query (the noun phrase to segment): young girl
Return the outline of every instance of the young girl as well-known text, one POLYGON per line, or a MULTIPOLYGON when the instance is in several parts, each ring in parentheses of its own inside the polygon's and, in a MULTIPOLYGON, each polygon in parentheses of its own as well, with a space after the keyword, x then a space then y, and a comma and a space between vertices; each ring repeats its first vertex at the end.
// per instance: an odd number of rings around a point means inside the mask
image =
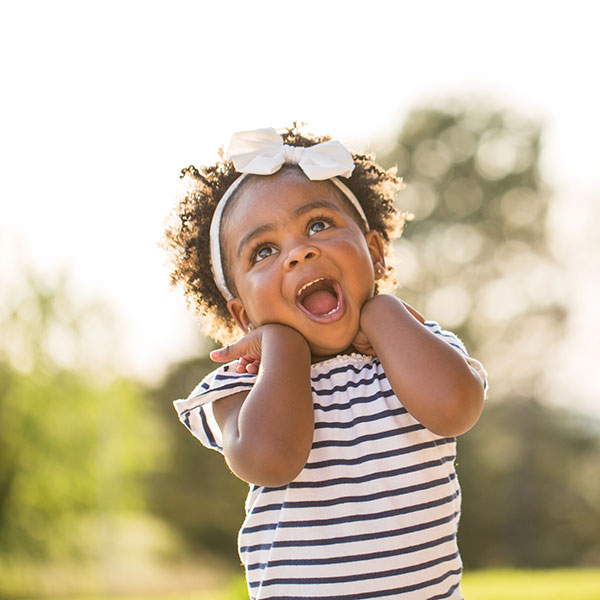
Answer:
POLYGON ((209 334, 228 347, 210 353, 213 360, 223 364, 203 380, 187 399, 174 402, 181 420, 204 445, 223 453, 231 471, 250 484, 245 520, 238 537, 251 599, 284 599, 460 598, 461 562, 456 542, 461 497, 454 467, 456 436, 470 429, 480 417, 486 374, 454 335, 429 322, 395 296, 381 293, 391 274, 385 260, 392 238, 400 234, 406 217, 394 208, 394 197, 401 184, 393 172, 382 170, 370 156, 351 154, 340 143, 301 134, 294 127, 280 135, 271 128, 233 135, 229 158, 211 167, 183 171, 191 184, 165 237, 173 263, 172 282, 183 284, 187 298, 204 318, 209 334))

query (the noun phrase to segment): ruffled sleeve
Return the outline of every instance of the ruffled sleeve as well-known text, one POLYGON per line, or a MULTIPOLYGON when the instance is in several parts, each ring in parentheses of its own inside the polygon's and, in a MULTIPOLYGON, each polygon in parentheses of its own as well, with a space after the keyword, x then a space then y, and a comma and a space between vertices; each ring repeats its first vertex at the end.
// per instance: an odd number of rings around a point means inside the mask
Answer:
POLYGON ((442 339, 464 357, 464 358, 470 366, 477 374, 482 379, 484 387, 484 391, 487 397, 488 385, 488 375, 482 363, 469 355, 463 342, 453 333, 443 329, 436 321, 425 321, 424 325, 433 333, 442 339))
POLYGON ((221 366, 203 379, 186 399, 180 399, 173 402, 180 420, 201 443, 209 448, 222 452, 223 450, 222 434, 213 413, 212 404, 215 400, 235 394, 239 392, 250 391, 256 380, 256 375, 247 373, 236 373, 235 367, 238 361, 221 366))

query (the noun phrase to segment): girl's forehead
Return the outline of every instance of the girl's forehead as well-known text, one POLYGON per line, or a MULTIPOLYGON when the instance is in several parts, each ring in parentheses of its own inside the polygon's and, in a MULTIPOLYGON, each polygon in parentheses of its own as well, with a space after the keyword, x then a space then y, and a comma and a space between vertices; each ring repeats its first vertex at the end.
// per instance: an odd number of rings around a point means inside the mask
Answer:
POLYGON ((310 181, 299 169, 287 169, 270 176, 255 176, 243 183, 224 211, 223 220, 223 228, 230 231, 239 227, 244 228, 248 221, 269 220, 277 215, 280 218, 293 218, 296 213, 295 209, 304 204, 311 204, 320 201, 334 206, 339 210, 350 213, 340 193, 332 183, 327 181, 310 181))

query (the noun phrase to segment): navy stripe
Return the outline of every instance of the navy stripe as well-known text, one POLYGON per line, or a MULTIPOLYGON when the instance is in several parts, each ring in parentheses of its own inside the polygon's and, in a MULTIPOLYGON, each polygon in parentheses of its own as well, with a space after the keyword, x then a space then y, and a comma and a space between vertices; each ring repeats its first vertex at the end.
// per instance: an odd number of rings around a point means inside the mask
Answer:
POLYGON ((302 559, 286 559, 274 560, 263 563, 254 563, 246 566, 246 571, 261 569, 269 567, 292 566, 309 566, 339 564, 350 562, 356 562, 393 557, 429 549, 456 540, 456 535, 448 535, 437 539, 411 546, 396 548, 392 550, 343 556, 328 556, 324 558, 302 559))
POLYGON ((240 380, 245 381, 246 379, 255 380, 257 376, 255 374, 245 373, 235 373, 231 375, 227 374, 228 375, 221 373, 217 373, 214 378, 214 381, 240 380))
POLYGON ((439 334, 444 335, 453 339, 458 339, 456 335, 451 332, 447 330, 444 330, 440 324, 434 321, 427 321, 423 324, 428 328, 434 330, 434 332, 439 334))
MULTIPOLYGON (((212 393, 219 392, 226 390, 231 390, 236 388, 240 388, 239 390, 235 390, 240 392, 242 391, 251 390, 253 386, 253 383, 239 382, 234 383, 217 388, 213 388, 209 391, 212 393)), ((186 413, 194 410, 199 407, 208 402, 203 402, 192 407, 182 410, 180 414, 182 415, 186 413)), ((207 393, 203 392, 195 396, 188 397, 188 400, 204 397, 207 393)), ((218 398, 225 397, 231 394, 224 394, 218 398)))
POLYGON ((453 334, 441 329, 431 331, 439 337, 443 338, 443 339, 448 341, 448 343, 462 348, 462 344, 458 338, 453 334))
MULTIPOLYGON (((288 585, 292 584, 308 585, 315 584, 342 583, 354 581, 366 581, 410 573, 423 570, 452 560, 457 557, 449 555, 419 565, 415 565, 416 569, 412 567, 408 567, 377 572, 364 575, 342 575, 335 577, 314 577, 310 579, 297 579, 293 578, 285 579, 273 579, 262 582, 250 583, 249 587, 253 587, 283 584, 288 585)), ((392 590, 382 590, 375 592, 365 592, 348 596, 318 596, 319 600, 332 600, 366 598, 380 598, 384 596, 389 596, 393 592, 397 594, 416 591, 435 584, 431 582, 440 583, 448 578, 449 574, 455 574, 462 573, 462 568, 457 571, 450 571, 444 574, 440 582, 436 579, 417 583, 392 590)), ((286 600, 293 598, 306 598, 302 596, 285 596, 286 600)))
POLYGON ((346 410, 351 409, 354 405, 359 404, 368 403, 380 399, 395 396, 393 391, 391 388, 387 390, 378 390, 375 394, 368 396, 360 396, 349 399, 346 402, 326 405, 323 405, 317 402, 313 403, 313 409, 327 412, 333 410, 346 410))
POLYGON ((364 541, 370 541, 392 537, 395 537, 422 531, 442 525, 448 524, 458 517, 460 513, 458 511, 450 515, 431 521, 392 530, 345 536, 339 536, 331 538, 292 540, 276 540, 272 543, 266 544, 258 544, 247 546, 241 546, 239 549, 240 553, 252 552, 274 548, 285 548, 326 546, 364 541))
POLYGON ((439 337, 443 338, 449 345, 457 349, 462 355, 468 356, 466 350, 458 338, 453 334, 442 329, 437 325, 438 329, 432 326, 427 326, 433 333, 439 337))
POLYGON ((362 435, 350 440, 324 440, 312 443, 312 449, 331 447, 349 447, 354 446, 366 441, 379 440, 391 437, 400 436, 404 434, 422 430, 426 428, 421 424, 416 422, 416 424, 404 427, 396 428, 388 431, 384 431, 371 434, 362 435))
POLYGON ((208 424, 204 410, 199 410, 199 414, 201 419, 203 429, 209 443, 212 447, 222 451, 222 449, 217 443, 208 424))
POLYGON ((372 362, 365 361, 365 363, 359 367, 357 367, 351 363, 346 364, 339 367, 335 367, 332 369, 324 373, 320 373, 319 375, 311 376, 311 382, 317 382, 323 379, 330 378, 334 375, 340 373, 346 373, 352 370, 355 374, 359 374, 366 368, 370 369, 375 367, 379 364, 380 360, 373 358, 372 362))
MULTIPOLYGON (((216 387, 212 387, 210 391, 213 392, 219 392, 227 390, 241 386, 245 388, 250 388, 254 385, 254 381, 248 381, 237 379, 235 379, 232 383, 226 384, 216 387)), ((194 398, 195 396, 191 397, 194 398)))
POLYGON ((266 587, 273 585, 302 585, 329 584, 371 580, 412 573, 430 568, 452 560, 458 557, 458 551, 454 553, 440 557, 436 559, 413 565, 382 571, 359 574, 355 573, 348 575, 344 575, 324 577, 296 578, 275 578, 268 580, 253 582, 248 583, 250 588, 259 586, 266 587))
POLYGON ((448 591, 443 594, 434 596, 429 599, 430 600, 443 600, 450 597, 456 590, 460 585, 460 580, 459 582, 451 586, 448 590, 448 591))
POLYGON ((193 432, 190 422, 190 414, 186 414, 184 417, 182 414, 183 421, 186 427, 192 432, 193 432))
POLYGON ((350 421, 344 422, 336 422, 338 421, 330 422, 322 421, 315 424, 315 429, 346 429, 351 428, 357 424, 376 421, 388 417, 397 416, 401 414, 405 414, 407 412, 405 408, 398 408, 394 409, 389 409, 369 415, 359 416, 350 421))
POLYGON ((453 481, 456 477, 456 473, 453 472, 447 477, 442 478, 404 487, 388 490, 365 495, 356 495, 331 498, 326 500, 288 501, 281 503, 274 503, 251 509, 251 514, 259 514, 265 512, 281 510, 283 507, 292 509, 325 507, 330 506, 335 506, 340 504, 368 502, 385 498, 390 498, 433 488, 453 481))
POLYGON ((462 347, 452 342, 449 342, 448 344, 453 347, 457 349, 463 355, 468 356, 468 355, 462 347))
POLYGON ((435 460, 406 466, 387 471, 382 471, 356 477, 338 477, 327 480, 305 481, 292 481, 288 485, 277 488, 264 488, 264 493, 286 489, 312 489, 332 486, 344 484, 358 484, 383 478, 411 473, 439 466, 448 462, 454 461, 456 455, 449 455, 435 460))
POLYGON ((383 478, 390 476, 395 476, 424 470, 450 462, 455 459, 455 455, 450 455, 431 461, 410 465, 387 471, 381 471, 357 477, 338 477, 327 480, 305 481, 292 481, 286 486, 275 488, 264 488, 263 493, 288 489, 310 489, 326 487, 343 484, 356 484, 383 478))
POLYGON ((200 382, 188 397, 188 400, 199 395, 199 389, 208 390, 214 386, 215 382, 231 380, 240 380, 244 381, 248 379, 256 379, 256 375, 248 373, 242 373, 240 374, 236 373, 232 375, 223 374, 229 372, 229 365, 225 365, 224 367, 210 374, 200 382))
MULTIPOLYGON (((402 448, 398 448, 381 452, 362 455, 355 458, 342 458, 311 462, 305 465, 305 469, 315 469, 340 465, 357 465, 376 460, 403 455, 423 450, 429 448, 434 448, 440 446, 436 440, 421 443, 402 448)), ((455 441, 450 438, 445 438, 442 443, 449 443, 455 441)))
MULTIPOLYGON (((368 600, 378 598, 387 597, 418 590, 435 585, 439 584, 454 575, 461 575, 462 569, 451 570, 440 576, 421 583, 403 587, 348 595, 323 596, 319 596, 317 600, 368 600)), ((264 600, 315 600, 315 596, 293 596, 287 595, 285 596, 275 596, 265 597, 264 600)))
POLYGON ((348 516, 322 519, 287 521, 280 521, 276 523, 267 523, 250 527, 244 527, 241 532, 243 534, 249 534, 264 531, 283 529, 303 528, 340 525, 344 524, 371 521, 409 514, 433 508, 442 506, 453 501, 459 496, 459 492, 458 491, 448 496, 422 503, 373 513, 346 515, 348 516))
POLYGON ((340 385, 325 389, 321 390, 312 389, 313 394, 318 396, 322 396, 331 395, 337 392, 341 392, 346 391, 350 388, 356 388, 362 386, 366 386, 372 384, 376 380, 386 380, 386 376, 384 372, 379 374, 375 373, 372 378, 356 381, 349 381, 344 385, 340 385))

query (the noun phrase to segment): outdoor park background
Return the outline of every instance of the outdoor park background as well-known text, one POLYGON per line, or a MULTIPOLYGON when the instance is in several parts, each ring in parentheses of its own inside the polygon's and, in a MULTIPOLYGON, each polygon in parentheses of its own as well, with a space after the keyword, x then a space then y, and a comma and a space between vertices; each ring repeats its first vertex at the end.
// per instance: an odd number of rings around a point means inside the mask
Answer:
POLYGON ((394 250, 399 294, 429 317, 458 332, 490 373, 490 397, 480 424, 459 440, 458 469, 464 495, 460 539, 466 570, 466 598, 600 598, 600 408, 596 388, 600 245, 595 229, 600 213, 600 93, 595 75, 600 47, 591 2, 410 3, 375 0, 371 2, 306 2, 296 9, 276 2, 230 3, 227 9, 198 2, 25 2, 0 4, 0 41, 3 90, 0 115, 0 598, 171 595, 164 597, 244 598, 234 540, 241 521, 246 486, 228 473, 220 456, 203 449, 178 422, 170 402, 187 394, 212 366, 206 357, 212 342, 203 338, 180 293, 168 290, 168 272, 158 245, 164 220, 174 202, 180 168, 213 162, 233 131, 307 121, 307 130, 332 135, 354 149, 375 151, 382 164, 396 167, 409 186, 398 196, 398 206, 416 215, 394 250), (487 569, 528 569, 495 575, 487 569))

